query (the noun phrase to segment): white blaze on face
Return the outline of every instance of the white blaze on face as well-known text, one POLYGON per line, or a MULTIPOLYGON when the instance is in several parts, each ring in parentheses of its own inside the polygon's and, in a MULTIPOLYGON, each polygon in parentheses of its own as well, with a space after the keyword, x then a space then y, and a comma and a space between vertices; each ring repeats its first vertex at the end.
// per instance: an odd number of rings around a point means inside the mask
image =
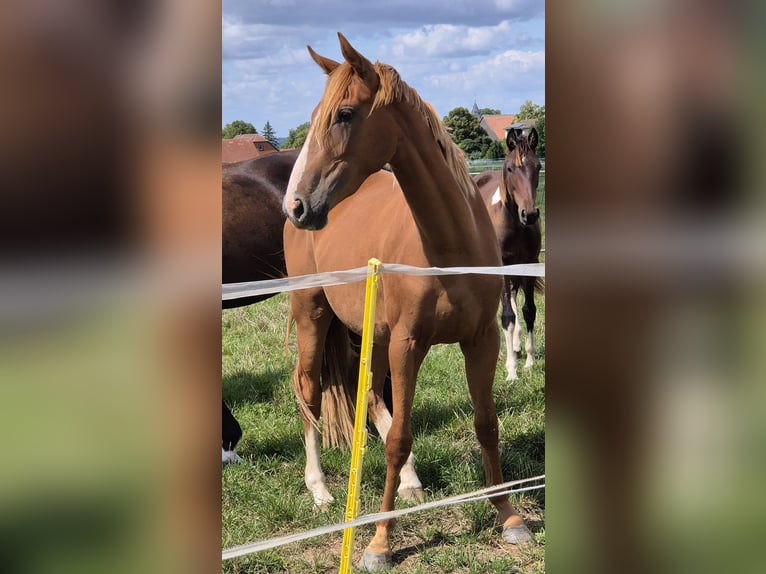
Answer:
POLYGON ((501 200, 501 192, 500 187, 499 185, 495 192, 491 198, 491 204, 493 205, 499 203, 501 200))
POLYGON ((283 209, 286 213, 289 206, 291 206, 295 200, 295 196, 298 184, 302 178, 305 169, 306 161, 313 138, 313 118, 304 143, 291 173, 283 201, 283 209))

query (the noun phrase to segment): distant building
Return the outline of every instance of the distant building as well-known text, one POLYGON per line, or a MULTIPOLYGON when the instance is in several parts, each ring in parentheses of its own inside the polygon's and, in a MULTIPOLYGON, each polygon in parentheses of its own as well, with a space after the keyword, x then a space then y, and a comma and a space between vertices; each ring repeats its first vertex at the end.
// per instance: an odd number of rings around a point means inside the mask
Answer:
POLYGON ((222 139, 222 163, 228 163, 242 161, 280 151, 260 134, 241 134, 232 139, 222 139))
POLYGON ((520 120, 512 124, 508 129, 519 129, 524 133, 528 133, 532 128, 536 126, 536 119, 532 118, 533 119, 526 119, 520 120))
POLYGON ((481 126, 493 141, 505 141, 508 132, 512 126, 516 129, 521 129, 526 132, 535 125, 535 119, 516 121, 516 114, 482 115, 480 112, 476 102, 474 102, 471 113, 479 119, 481 126))

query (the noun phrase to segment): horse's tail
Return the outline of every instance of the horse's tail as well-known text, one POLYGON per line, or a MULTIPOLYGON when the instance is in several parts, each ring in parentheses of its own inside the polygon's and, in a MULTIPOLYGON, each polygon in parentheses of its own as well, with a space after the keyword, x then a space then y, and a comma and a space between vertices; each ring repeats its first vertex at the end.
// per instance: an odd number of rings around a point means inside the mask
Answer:
MULTIPOLYGON (((324 348, 321 375, 322 392, 321 407, 323 446, 338 447, 342 449, 348 448, 353 444, 356 392, 354 372, 354 353, 352 348, 348 330, 337 318, 333 318, 328 331, 324 348)), ((302 417, 319 430, 319 422, 304 399, 301 387, 301 379, 303 375, 297 367, 293 373, 292 384, 302 417)), ((292 314, 288 321, 288 332, 293 320, 292 314)))
POLYGON ((545 278, 543 277, 536 277, 535 280, 534 288, 535 292, 542 294, 546 293, 545 292, 545 278))
POLYGON ((341 449, 350 448, 353 442, 356 394, 354 353, 351 344, 348 328, 336 317, 332 321, 326 338, 322 368, 322 403, 321 414, 323 421, 323 446, 341 447, 341 449))

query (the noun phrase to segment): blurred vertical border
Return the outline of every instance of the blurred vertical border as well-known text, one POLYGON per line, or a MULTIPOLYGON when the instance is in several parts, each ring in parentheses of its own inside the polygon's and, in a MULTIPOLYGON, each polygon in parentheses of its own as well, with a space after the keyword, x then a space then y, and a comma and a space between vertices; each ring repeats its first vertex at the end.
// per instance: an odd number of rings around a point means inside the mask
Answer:
MULTIPOLYGON (((220 3, 192 1, 34 0, 0 6, 0 274, 0 441, 0 572, 212 572, 220 569, 220 469, 217 462, 220 427, 220 3)), ((546 7, 547 111, 547 481, 546 566, 549 572, 764 572, 766 564, 760 545, 766 499, 761 488, 765 477, 764 252, 763 3, 703 0, 621 1, 548 0, 546 7)))
POLYGON ((547 1, 546 6, 546 77, 547 141, 546 220, 547 459, 546 566, 549 572, 660 573, 765 572, 766 559, 759 545, 766 501, 763 491, 766 444, 764 337, 766 259, 764 221, 763 3, 701 1, 547 1))
POLYGON ((220 88, 221 73, 220 2, 183 1, 35 0, 5 2, 0 9, 0 237, 0 432, 3 460, 0 466, 0 572, 208 572, 220 570, 220 469, 217 462, 220 430, 220 88))

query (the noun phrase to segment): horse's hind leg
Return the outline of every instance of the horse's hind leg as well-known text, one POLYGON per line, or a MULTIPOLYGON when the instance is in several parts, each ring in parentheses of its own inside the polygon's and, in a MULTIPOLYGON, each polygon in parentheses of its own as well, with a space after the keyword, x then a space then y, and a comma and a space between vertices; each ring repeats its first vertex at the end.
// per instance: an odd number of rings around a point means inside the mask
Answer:
POLYGON ((512 339, 513 337, 513 349, 517 357, 520 353, 521 349, 521 332, 522 330, 517 303, 518 289, 520 285, 520 281, 518 277, 512 277, 510 282, 511 286, 510 293, 510 303, 514 317, 513 332, 512 339))
POLYGON ((525 297, 525 301, 522 310, 527 329, 527 336, 525 345, 526 357, 524 368, 527 369, 531 368, 534 362, 535 349, 534 340, 534 325, 536 317, 536 307, 534 299, 534 293, 535 277, 525 277, 523 286, 525 297))
POLYGON ((312 495, 316 506, 324 508, 334 500, 327 488, 325 477, 320 464, 320 445, 317 424, 320 415, 322 392, 320 378, 325 340, 333 315, 321 289, 307 290, 291 292, 291 310, 296 322, 296 332, 298 347, 298 358, 293 377, 293 386, 299 403, 304 432, 306 456, 305 483, 312 495))
MULTIPOLYGON (((461 343, 461 349, 464 355, 468 385, 474 410, 474 424, 478 441, 481 447, 483 465, 488 486, 501 484, 503 480, 498 449, 499 440, 498 431, 498 423, 492 391, 495 369, 499 347, 499 341, 496 328, 487 330, 483 337, 471 341, 471 345, 461 343)), ((515 543, 530 542, 532 538, 520 515, 511 507, 507 494, 490 499, 498 512, 498 520, 503 528, 503 538, 506 542, 515 543)))
POLYGON ((506 365, 507 375, 506 380, 517 380, 517 362, 516 353, 513 348, 513 343, 512 339, 514 326, 516 322, 515 305, 511 306, 511 288, 510 277, 505 276, 504 279, 504 287, 501 296, 501 324, 504 336, 506 347, 506 365))
MULTIPOLYGON (((369 415, 385 445, 392 421, 392 416, 385 403, 383 396, 383 389, 388 369, 388 348, 380 345, 373 347, 372 369, 373 375, 373 383, 368 399, 368 409, 369 415)), ((411 452, 401 470, 399 486, 397 490, 400 497, 406 500, 423 500, 423 488, 414 468, 414 456, 411 452)))

